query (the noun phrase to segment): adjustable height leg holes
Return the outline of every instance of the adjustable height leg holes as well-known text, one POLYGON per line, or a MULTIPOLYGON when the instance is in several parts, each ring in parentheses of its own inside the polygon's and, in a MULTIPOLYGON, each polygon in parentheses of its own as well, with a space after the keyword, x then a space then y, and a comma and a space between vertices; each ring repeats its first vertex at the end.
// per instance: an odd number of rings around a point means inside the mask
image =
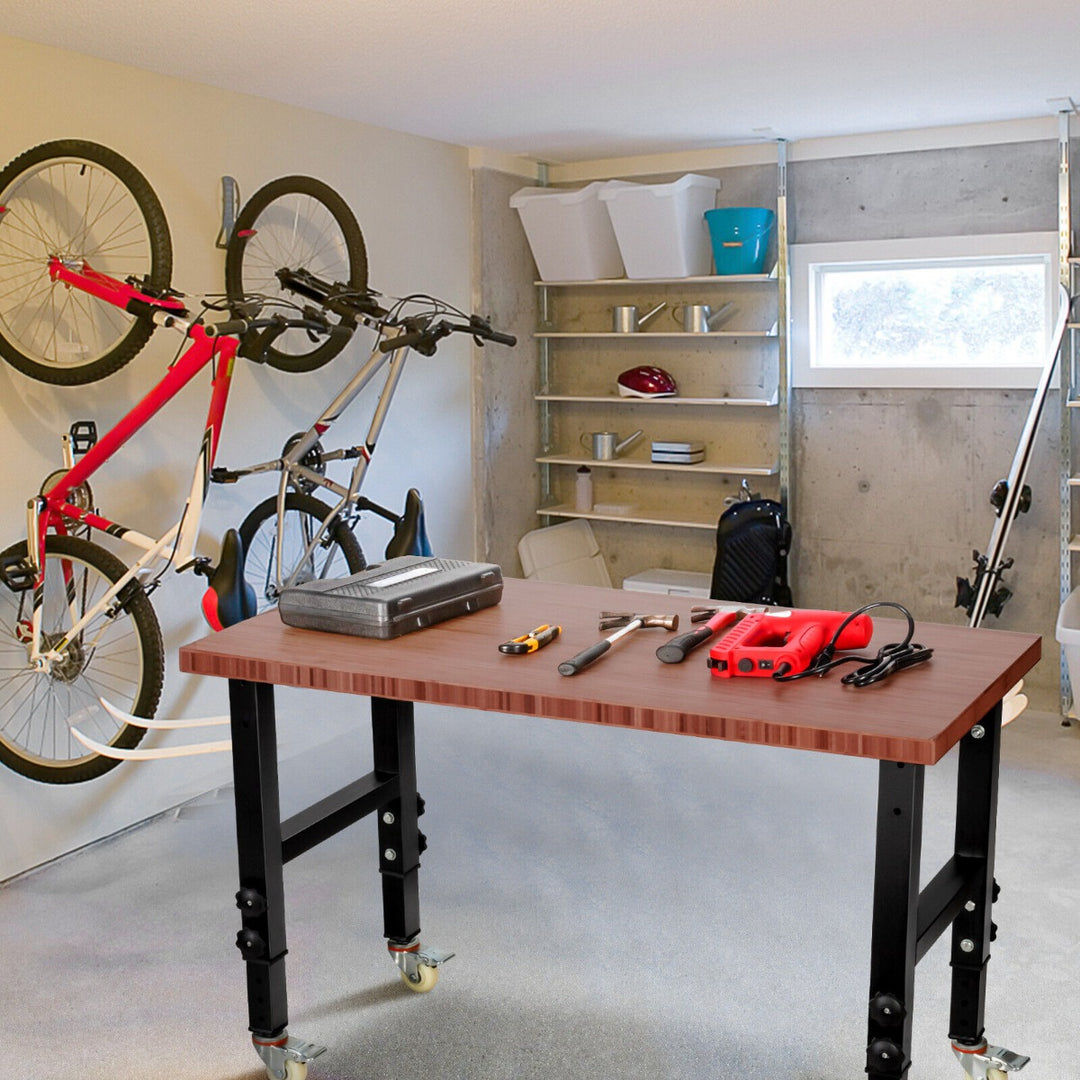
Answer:
POLYGON ((895 1080, 906 1075, 911 1063, 910 1056, 915 967, 917 962, 917 927, 922 837, 923 795, 925 771, 922 765, 883 761, 879 767, 879 780, 871 958, 870 998, 868 1008, 867 1072, 871 1080, 895 1080))

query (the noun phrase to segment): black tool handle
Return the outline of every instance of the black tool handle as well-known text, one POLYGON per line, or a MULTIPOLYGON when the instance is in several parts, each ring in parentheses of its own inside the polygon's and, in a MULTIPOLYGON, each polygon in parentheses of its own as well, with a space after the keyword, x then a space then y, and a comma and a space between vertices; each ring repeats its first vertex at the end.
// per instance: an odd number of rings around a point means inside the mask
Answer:
POLYGON ((681 663, 689 653, 707 640, 712 637, 715 631, 706 624, 665 642, 656 650, 656 657, 665 663, 672 664, 681 663))
POLYGON ((584 650, 568 660, 558 664, 558 672, 565 676, 574 675, 592 663, 605 653, 611 646, 611 641, 604 639, 584 650))

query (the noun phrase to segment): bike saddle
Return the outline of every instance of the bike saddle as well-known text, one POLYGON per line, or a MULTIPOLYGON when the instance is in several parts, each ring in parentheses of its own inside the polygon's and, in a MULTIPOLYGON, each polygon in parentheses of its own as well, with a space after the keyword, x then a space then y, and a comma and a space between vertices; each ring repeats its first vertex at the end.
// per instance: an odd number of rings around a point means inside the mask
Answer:
POLYGON ((419 492, 414 488, 407 492, 404 512, 396 522, 393 535, 385 550, 385 555, 387 559, 405 555, 414 555, 429 556, 433 554, 426 532, 422 499, 419 492))
POLYGON ((209 585, 202 599, 202 613, 213 630, 221 630, 253 616, 257 613, 257 603, 254 590, 244 579, 244 554, 239 532, 235 529, 229 529, 224 535, 220 559, 217 565, 209 575, 209 585))

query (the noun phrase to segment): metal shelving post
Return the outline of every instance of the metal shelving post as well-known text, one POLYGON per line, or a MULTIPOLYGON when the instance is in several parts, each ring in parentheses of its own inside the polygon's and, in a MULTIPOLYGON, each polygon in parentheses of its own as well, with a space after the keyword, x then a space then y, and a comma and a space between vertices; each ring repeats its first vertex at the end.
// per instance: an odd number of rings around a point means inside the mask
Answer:
MULTIPOLYGON (((1060 603, 1064 603, 1071 591, 1072 558, 1075 547, 1072 530, 1073 469, 1072 464, 1072 410, 1078 405, 1074 367, 1075 359, 1075 337, 1080 325, 1074 322, 1071 312, 1059 355, 1060 407, 1060 603)), ((1059 111, 1058 231, 1059 235, 1059 280, 1071 299, 1074 295, 1077 261, 1073 256, 1070 155, 1071 118, 1075 108, 1059 111)), ((1062 715, 1067 718, 1073 702, 1065 650, 1060 648, 1060 704, 1062 715)))
POLYGON ((791 419, 791 383, 789 335, 790 286, 788 261, 787 170, 787 142, 781 139, 777 144, 778 184, 777 199, 777 253, 779 353, 778 358, 778 384, 779 500, 785 508, 789 519, 794 518, 791 504, 792 488, 791 419))

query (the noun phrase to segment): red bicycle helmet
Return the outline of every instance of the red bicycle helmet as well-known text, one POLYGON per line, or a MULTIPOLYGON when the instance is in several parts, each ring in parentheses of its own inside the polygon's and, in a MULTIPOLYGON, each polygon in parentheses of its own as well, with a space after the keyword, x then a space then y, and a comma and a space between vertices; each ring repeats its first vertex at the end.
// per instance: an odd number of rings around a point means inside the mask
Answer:
POLYGON ((677 395, 677 386, 672 376, 664 370, 655 366, 639 366, 622 372, 618 377, 618 392, 620 396, 626 396, 646 398, 677 395))

